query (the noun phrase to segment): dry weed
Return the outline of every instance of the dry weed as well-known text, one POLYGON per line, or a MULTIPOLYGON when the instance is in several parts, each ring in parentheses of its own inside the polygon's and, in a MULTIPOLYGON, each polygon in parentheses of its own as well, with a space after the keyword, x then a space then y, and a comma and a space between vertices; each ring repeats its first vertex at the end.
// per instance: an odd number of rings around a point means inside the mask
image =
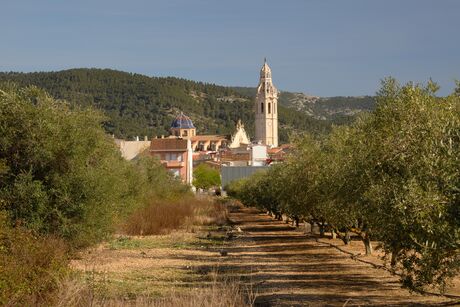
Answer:
POLYGON ((54 306, 59 307, 75 307, 92 306, 115 307, 128 306, 145 307, 150 306, 157 307, 193 307, 197 306, 208 307, 236 307, 253 306, 256 296, 251 287, 246 287, 239 282, 229 281, 220 282, 216 279, 207 287, 189 289, 189 291, 174 291, 165 297, 156 297, 140 296, 132 299, 118 298, 106 298, 95 295, 94 291, 86 284, 75 279, 70 279, 61 283, 61 287, 58 291, 54 306))
POLYGON ((193 230, 195 225, 222 225, 228 222, 228 212, 225 205, 208 199, 184 198, 184 199, 173 201, 154 201, 148 206, 138 210, 131 215, 123 227, 123 232, 129 235, 149 235, 166 234, 171 232, 184 226, 188 230, 193 230))

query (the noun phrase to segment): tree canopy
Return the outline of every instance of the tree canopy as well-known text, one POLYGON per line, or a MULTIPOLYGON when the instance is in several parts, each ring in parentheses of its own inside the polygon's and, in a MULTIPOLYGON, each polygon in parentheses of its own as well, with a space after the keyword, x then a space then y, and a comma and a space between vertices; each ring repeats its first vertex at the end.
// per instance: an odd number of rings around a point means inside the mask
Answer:
POLYGON ((193 185, 198 188, 204 189, 208 189, 212 187, 216 187, 220 186, 221 182, 220 173, 219 171, 204 163, 203 163, 194 168, 193 174, 193 185))
POLYGON ((90 108, 76 107, 54 99, 41 89, 33 86, 21 88, 13 84, 0 85, 0 210, 6 211, 13 225, 20 225, 33 230, 38 233, 52 233, 67 239, 77 245, 83 245, 95 242, 111 232, 118 219, 137 206, 141 206, 146 198, 161 194, 171 193, 171 188, 166 189, 174 179, 162 167, 159 162, 150 157, 144 157, 136 162, 128 162, 121 158, 120 153, 111 137, 100 127, 104 117, 97 111, 90 108))
POLYGON ((318 140, 308 137, 298 139, 296 149, 286 163, 274 166, 265 174, 258 174, 240 183, 231 183, 230 192, 248 205, 253 205, 276 212, 280 212, 328 227, 345 239, 348 232, 353 232, 361 236, 368 253, 372 252, 370 238, 380 241, 385 252, 390 257, 393 268, 401 273, 403 285, 418 291, 428 285, 435 285, 443 289, 450 278, 459 273, 460 266, 460 98, 457 91, 447 97, 436 97, 438 86, 431 81, 425 86, 409 83, 402 86, 393 78, 384 79, 377 96, 377 107, 373 113, 362 117, 349 127, 336 127, 328 136, 318 140))

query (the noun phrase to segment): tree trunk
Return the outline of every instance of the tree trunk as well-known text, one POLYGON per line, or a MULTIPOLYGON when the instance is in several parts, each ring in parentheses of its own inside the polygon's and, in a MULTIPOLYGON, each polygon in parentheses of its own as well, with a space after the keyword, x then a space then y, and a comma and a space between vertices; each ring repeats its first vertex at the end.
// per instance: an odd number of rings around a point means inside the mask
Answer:
POLYGON ((324 237, 325 232, 325 228, 323 223, 320 224, 320 230, 319 228, 320 232, 320 237, 324 237))
POLYGON ((332 238, 332 239, 336 239, 337 235, 337 234, 334 229, 331 230, 332 238))
POLYGON ((392 252, 391 259, 390 265, 391 263, 391 267, 395 268, 394 267, 396 266, 397 260, 398 255, 400 251, 400 249, 396 247, 394 247, 392 252))
POLYGON ((365 234, 363 238, 363 242, 365 246, 365 251, 367 256, 372 254, 372 247, 370 238, 368 232, 365 232, 365 234))
POLYGON ((351 238, 348 230, 347 230, 343 239, 345 245, 349 245, 349 244, 351 240, 351 238))

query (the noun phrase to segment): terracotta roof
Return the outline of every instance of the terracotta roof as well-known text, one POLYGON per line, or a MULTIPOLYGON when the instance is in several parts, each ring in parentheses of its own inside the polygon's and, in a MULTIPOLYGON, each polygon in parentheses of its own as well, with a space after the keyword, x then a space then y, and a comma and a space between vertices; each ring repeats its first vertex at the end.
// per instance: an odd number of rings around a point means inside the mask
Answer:
POLYGON ((283 149, 289 149, 295 146, 292 144, 284 144, 279 146, 279 147, 283 149))
POLYGON ((227 152, 223 152, 221 156, 221 160, 224 161, 248 161, 250 160, 250 156, 249 152, 245 153, 237 153, 227 152))
POLYGON ((150 147, 150 151, 163 151, 167 150, 176 151, 186 151, 187 149, 187 141, 186 139, 176 138, 160 138, 156 139, 152 139, 150 147))
POLYGON ((227 140, 226 136, 222 135, 197 135, 190 138, 193 141, 214 141, 212 140, 218 141, 223 140, 227 140))
POLYGON ((268 149, 267 153, 268 152, 270 154, 274 154, 278 153, 283 150, 283 149, 279 147, 274 147, 276 148, 272 148, 268 149))

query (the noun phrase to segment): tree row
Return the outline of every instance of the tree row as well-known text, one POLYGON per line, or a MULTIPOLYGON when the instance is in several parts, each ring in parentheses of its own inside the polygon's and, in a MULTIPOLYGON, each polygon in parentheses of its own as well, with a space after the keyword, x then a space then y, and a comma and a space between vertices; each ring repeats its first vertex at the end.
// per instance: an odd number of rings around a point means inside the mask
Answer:
POLYGON ((329 230, 347 243, 351 234, 357 235, 362 239, 367 254, 372 252, 371 241, 379 241, 393 269, 401 273, 403 285, 419 291, 428 285, 439 286, 443 291, 450 278, 459 273, 460 263, 460 88, 459 82, 454 93, 446 97, 437 97, 438 86, 430 81, 426 86, 415 84, 400 85, 396 80, 389 78, 384 80, 376 98, 377 106, 373 113, 363 116, 350 126, 335 127, 327 137, 319 139, 306 136, 295 140, 295 150, 285 163, 272 166, 267 172, 254 174, 251 178, 233 182, 226 188, 229 194, 240 199, 244 204, 261 208, 279 216, 285 214, 296 220, 319 224, 321 234, 329 230))

